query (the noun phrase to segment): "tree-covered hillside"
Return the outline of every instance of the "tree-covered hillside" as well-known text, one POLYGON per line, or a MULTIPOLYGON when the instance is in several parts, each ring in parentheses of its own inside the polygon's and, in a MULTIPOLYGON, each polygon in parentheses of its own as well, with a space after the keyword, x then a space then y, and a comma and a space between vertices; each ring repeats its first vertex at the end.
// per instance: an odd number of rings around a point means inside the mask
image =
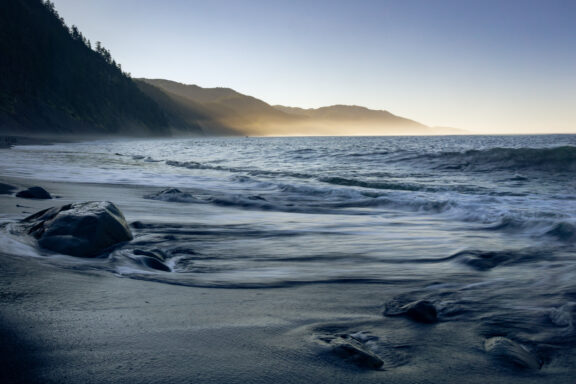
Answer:
MULTIPOLYGON (((36 133, 99 134, 117 133, 143 135, 162 135, 170 133, 169 116, 152 100, 141 92, 132 80, 112 58, 109 51, 102 47, 100 43, 91 44, 75 26, 69 28, 59 16, 52 2, 37 0, 0 0, 0 132, 36 133)), ((193 131, 197 128, 191 124, 178 129, 193 131)))

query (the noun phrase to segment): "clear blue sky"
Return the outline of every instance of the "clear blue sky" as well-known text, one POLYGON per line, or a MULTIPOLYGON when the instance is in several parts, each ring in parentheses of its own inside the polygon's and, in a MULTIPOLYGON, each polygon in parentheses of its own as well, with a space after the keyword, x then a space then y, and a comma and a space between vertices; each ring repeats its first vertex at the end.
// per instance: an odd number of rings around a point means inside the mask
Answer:
POLYGON ((576 132, 576 0, 291 0, 54 0, 57 9, 69 25, 74 24, 93 42, 100 41, 133 77, 163 78, 206 87, 225 86, 262 99, 271 104, 305 107, 316 107, 335 104, 355 104, 385 110, 434 126, 449 126, 485 132, 527 133, 536 132, 576 132))

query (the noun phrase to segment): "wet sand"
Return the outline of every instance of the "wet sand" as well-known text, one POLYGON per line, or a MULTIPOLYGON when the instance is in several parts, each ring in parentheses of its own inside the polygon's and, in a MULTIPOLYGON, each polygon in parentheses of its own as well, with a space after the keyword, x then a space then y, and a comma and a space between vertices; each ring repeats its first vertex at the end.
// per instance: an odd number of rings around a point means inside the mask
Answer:
MULTIPOLYGON (((522 370, 500 364, 485 353, 483 337, 476 319, 443 319, 435 324, 421 324, 404 317, 383 317, 383 305, 398 295, 424 289, 410 284, 313 284, 280 288, 234 289, 190 287, 130 279, 99 270, 77 270, 54 265, 49 259, 18 254, 17 242, 9 242, 0 250, 0 354, 0 382, 17 383, 381 383, 574 383, 575 370, 570 368, 574 355, 564 354, 539 370, 522 370), (322 339, 339 334, 360 334, 372 337, 385 364, 380 370, 365 369, 338 356, 322 339)), ((1 220, 16 220, 43 208, 73 201, 106 200, 117 202, 129 222, 153 220, 154 214, 138 203, 142 195, 158 189, 129 186, 39 182, 5 177, 0 182, 20 188, 39 185, 60 198, 52 200, 27 200, 0 194, 1 220)))

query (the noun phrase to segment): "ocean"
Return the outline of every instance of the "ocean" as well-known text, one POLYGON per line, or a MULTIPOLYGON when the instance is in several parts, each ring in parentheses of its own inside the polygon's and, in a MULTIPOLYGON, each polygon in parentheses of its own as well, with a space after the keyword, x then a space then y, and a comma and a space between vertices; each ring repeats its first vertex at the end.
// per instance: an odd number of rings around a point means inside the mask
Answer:
POLYGON ((53 181, 157 187, 157 192, 135 197, 147 215, 135 242, 113 252, 109 260, 115 273, 187 285, 216 286, 267 286, 344 281, 386 283, 421 280, 422 284, 447 283, 465 276, 489 285, 518 278, 525 288, 551 280, 566 281, 576 265, 572 263, 576 238, 576 135, 541 135, 535 136, 363 137, 247 138, 206 138, 105 141, 17 147, 3 153, 2 171, 4 175, 53 181), (172 273, 149 271, 129 262, 132 247, 156 247, 167 255, 172 273), (177 189, 160 194, 166 188, 177 189))

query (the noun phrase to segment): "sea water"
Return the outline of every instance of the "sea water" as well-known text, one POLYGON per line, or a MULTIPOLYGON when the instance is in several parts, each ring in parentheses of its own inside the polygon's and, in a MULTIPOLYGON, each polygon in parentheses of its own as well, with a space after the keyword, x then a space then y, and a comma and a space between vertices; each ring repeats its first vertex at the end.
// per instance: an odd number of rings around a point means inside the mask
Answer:
MULTIPOLYGON (((309 282, 410 280, 447 273, 463 274, 485 269, 496 270, 506 266, 532 269, 571 255, 576 237, 576 135, 540 135, 533 136, 363 137, 247 138, 201 138, 107 141, 19 147, 3 152, 2 174, 43 180, 111 184, 129 184, 178 189, 181 193, 141 195, 134 198, 150 208, 142 235, 161 234, 171 239, 153 245, 168 255, 173 274, 160 273, 155 277, 185 284, 266 286, 309 282)), ((130 252, 129 244, 115 253, 130 252)))

